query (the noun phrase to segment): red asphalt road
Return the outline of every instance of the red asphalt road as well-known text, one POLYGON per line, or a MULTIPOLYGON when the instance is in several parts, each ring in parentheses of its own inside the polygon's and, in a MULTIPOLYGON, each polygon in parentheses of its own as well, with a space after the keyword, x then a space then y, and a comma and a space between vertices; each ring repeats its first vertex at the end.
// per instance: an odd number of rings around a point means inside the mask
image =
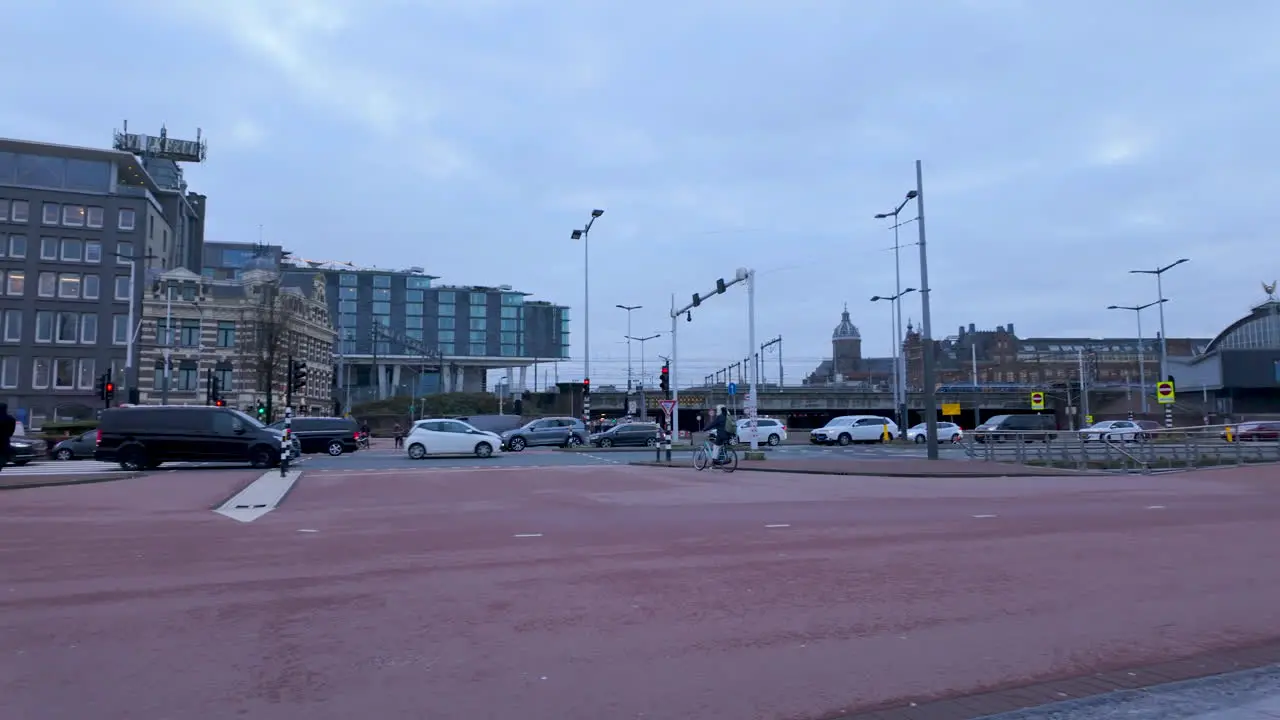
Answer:
POLYGON ((15 491, 0 495, 0 718, 93 718, 413 719, 813 718, 906 697, 923 698, 1148 662, 1280 636, 1280 498, 1271 467, 1194 474, 1098 478, 881 479, 612 467, 306 473, 282 508, 248 525, 208 511, 253 476, 245 473, 172 473, 109 484, 15 491))

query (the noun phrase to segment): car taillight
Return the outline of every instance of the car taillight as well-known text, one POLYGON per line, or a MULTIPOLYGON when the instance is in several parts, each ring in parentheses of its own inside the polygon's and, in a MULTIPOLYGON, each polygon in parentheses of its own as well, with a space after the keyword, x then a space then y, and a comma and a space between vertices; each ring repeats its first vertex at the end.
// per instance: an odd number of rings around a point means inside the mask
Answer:
POLYGON ((787 430, 786 426, 785 425, 781 426, 781 432, 786 432, 787 430))
POLYGON ((102 437, 102 433, 101 429, 96 430, 95 443, 97 444, 101 444, 102 437))

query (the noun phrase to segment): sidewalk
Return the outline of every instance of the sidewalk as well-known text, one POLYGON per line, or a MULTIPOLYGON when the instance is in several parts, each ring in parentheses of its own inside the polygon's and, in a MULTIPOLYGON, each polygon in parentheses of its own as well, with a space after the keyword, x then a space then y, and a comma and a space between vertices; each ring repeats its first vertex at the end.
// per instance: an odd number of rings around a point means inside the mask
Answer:
POLYGON ((128 479, 142 476, 144 472, 127 472, 119 470, 115 471, 89 474, 37 474, 23 475, 0 472, 0 491, 45 487, 97 483, 128 479))
MULTIPOLYGON (((881 458, 773 458, 762 461, 739 460, 738 471, 892 477, 1030 477, 1101 476, 1103 473, 1090 473, 1064 469, 1027 466, 1000 462, 967 460, 908 458, 899 459, 881 458)), ((630 465, 672 467, 690 467, 689 461, 676 461, 669 463, 647 462, 632 462, 630 465)))

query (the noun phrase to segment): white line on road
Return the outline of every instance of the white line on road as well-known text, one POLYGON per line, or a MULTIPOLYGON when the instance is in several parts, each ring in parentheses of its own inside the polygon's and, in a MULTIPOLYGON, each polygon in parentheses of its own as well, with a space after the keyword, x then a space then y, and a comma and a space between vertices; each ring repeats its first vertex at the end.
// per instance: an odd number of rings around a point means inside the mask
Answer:
POLYGON ((538 538, 544 536, 540 533, 523 533, 513 535, 514 538, 538 538))
POLYGON ((303 533, 316 533, 320 532, 316 529, 307 529, 303 528, 305 529, 300 529, 296 532, 303 533))
POLYGON ((971 517, 978 519, 983 519, 994 518, 999 517, 994 514, 978 514, 971 517))
POLYGON ((780 528, 787 528, 791 527, 790 524, 765 524, 765 528, 771 529, 780 528))
POLYGON ((301 470, 290 470, 283 477, 279 471, 274 469, 265 473, 213 512, 244 523, 251 522, 275 509, 299 478, 301 474, 301 470))
POLYGON ((1165 506, 1161 505, 1152 505, 1145 508, 1149 510, 1165 509, 1165 506))

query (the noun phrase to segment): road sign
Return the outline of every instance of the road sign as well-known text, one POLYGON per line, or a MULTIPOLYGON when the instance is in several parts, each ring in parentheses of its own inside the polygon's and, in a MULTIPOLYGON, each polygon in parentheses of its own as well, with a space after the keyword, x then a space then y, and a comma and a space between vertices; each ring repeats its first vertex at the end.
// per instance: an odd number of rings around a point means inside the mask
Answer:
POLYGON ((1173 404, 1175 401, 1175 391, 1173 382, 1165 381, 1157 382, 1157 399, 1159 404, 1173 404))
POLYGON ((1031 408, 1034 410, 1045 410, 1045 397, 1043 392, 1037 391, 1030 394, 1030 398, 1031 408))
POLYGON ((1086 415, 1085 421, 1087 425, 1092 426, 1094 423, 1094 416, 1091 414, 1086 415))
POLYGON ((728 395, 732 396, 736 395, 737 387, 736 382, 728 382, 727 385, 727 391, 728 395))
POLYGON ((945 416, 957 416, 961 414, 961 403, 942 403, 942 414, 945 416))

